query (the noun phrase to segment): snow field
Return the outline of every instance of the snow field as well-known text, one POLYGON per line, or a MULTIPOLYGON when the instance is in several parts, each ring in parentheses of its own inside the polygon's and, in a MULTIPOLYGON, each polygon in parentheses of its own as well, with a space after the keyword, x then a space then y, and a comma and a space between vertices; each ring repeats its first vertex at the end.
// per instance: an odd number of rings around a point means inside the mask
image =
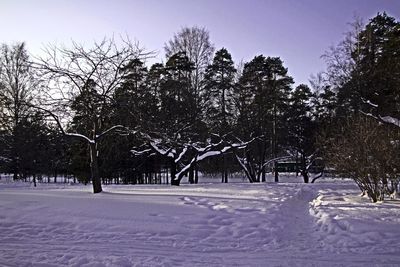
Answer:
POLYGON ((361 198, 355 184, 346 181, 331 183, 322 183, 310 185, 291 183, 246 184, 248 183, 185 185, 177 187, 155 185, 135 186, 105 186, 105 193, 91 194, 91 186, 39 184, 37 189, 25 183, 0 183, 0 266, 400 266, 400 203, 396 200, 373 204, 367 199, 361 198))

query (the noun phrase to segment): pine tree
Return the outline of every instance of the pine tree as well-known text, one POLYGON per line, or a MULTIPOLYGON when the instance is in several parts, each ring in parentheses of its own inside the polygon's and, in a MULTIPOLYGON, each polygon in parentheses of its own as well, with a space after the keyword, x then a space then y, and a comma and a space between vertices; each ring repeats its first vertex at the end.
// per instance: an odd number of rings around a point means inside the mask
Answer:
POLYGON ((188 124, 192 123, 197 113, 197 107, 195 103, 194 95, 190 89, 190 74, 193 69, 193 63, 189 61, 189 60, 185 53, 180 52, 170 57, 166 64, 165 69, 166 70, 165 77, 161 84, 161 117, 162 127, 168 131, 167 135, 174 136, 180 129, 188 124))
POLYGON ((377 107, 375 112, 381 116, 387 115, 400 118, 400 56, 399 52, 400 48, 400 23, 385 13, 381 14, 378 13, 366 26, 359 36, 359 41, 357 44, 357 50, 353 52, 353 57, 360 57, 351 83, 357 88, 363 102, 363 110, 366 112, 377 107))
MULTIPOLYGON (((205 105, 204 112, 206 120, 211 132, 223 135, 232 130, 234 119, 234 95, 233 97, 235 82, 234 82, 236 71, 232 58, 228 51, 223 47, 221 50, 217 51, 213 60, 212 64, 207 67, 205 75, 205 84, 204 88, 205 94, 205 105)), ((228 182, 227 161, 227 157, 224 153, 222 157, 223 164, 222 168, 223 172, 223 182, 228 182)))
POLYGON ((213 60, 212 64, 207 67, 205 77, 205 113, 207 117, 207 121, 210 123, 212 131, 215 131, 219 133, 223 133, 229 131, 233 122, 234 112, 234 105, 233 92, 235 84, 234 80, 236 72, 232 58, 228 51, 224 47, 221 50, 217 51, 213 60))
POLYGON ((146 85, 147 69, 142 61, 136 58, 129 62, 122 70, 125 74, 122 78, 121 86, 116 89, 113 97, 115 105, 113 117, 113 122, 116 124, 120 124, 133 129, 143 127, 147 127, 152 124, 148 117, 150 115, 146 112, 148 101, 148 89, 146 85))
POLYGON ((287 115, 287 127, 289 135, 288 138, 288 147, 296 154, 296 158, 300 156, 300 171, 303 177, 305 183, 309 183, 309 174, 308 174, 312 159, 311 157, 314 152, 315 142, 315 124, 312 118, 312 113, 311 100, 313 95, 310 89, 307 85, 302 84, 297 86, 291 95, 290 104, 286 113, 287 115))
POLYGON ((338 108, 337 115, 344 117, 348 116, 355 112, 360 112, 370 114, 378 118, 388 116, 400 118, 400 107, 399 103, 400 95, 400 77, 400 56, 398 52, 400 45, 400 23, 385 13, 379 14, 370 20, 368 24, 357 33, 354 43, 350 48, 350 52, 347 61, 352 62, 351 68, 342 71, 348 73, 348 78, 337 89, 338 108))
MULTIPOLYGON (((283 66, 283 62, 277 57, 265 57, 261 55, 256 57, 250 62, 245 64, 237 89, 237 104, 239 112, 238 123, 238 127, 244 136, 251 137, 259 137, 257 142, 253 142, 252 151, 247 154, 247 162, 253 162, 253 164, 258 166, 255 172, 254 181, 259 183, 261 174, 263 182, 265 179, 265 168, 264 164, 267 159, 277 158, 280 154, 285 137, 284 113, 287 108, 289 99, 289 95, 293 81, 292 77, 288 76, 287 69, 283 66)), ((275 181, 278 181, 278 174, 275 170, 275 181)))

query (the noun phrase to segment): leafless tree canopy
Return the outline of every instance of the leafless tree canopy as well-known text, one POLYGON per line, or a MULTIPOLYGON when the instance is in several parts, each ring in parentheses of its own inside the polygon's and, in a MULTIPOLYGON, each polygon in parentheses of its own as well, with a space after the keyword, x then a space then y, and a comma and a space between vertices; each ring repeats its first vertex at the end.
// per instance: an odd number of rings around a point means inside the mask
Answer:
POLYGON ((355 118, 349 119, 339 128, 338 133, 325 135, 323 139, 325 143, 325 154, 327 162, 345 177, 352 178, 364 193, 368 194, 372 201, 376 202, 384 199, 385 195, 393 194, 397 188, 399 173, 398 167, 400 163, 399 152, 399 132, 397 128, 380 124, 374 119, 364 116, 360 116, 355 118))
POLYGON ((96 43, 91 47, 73 42, 71 47, 50 45, 44 48, 45 56, 38 58, 35 67, 41 71, 42 81, 47 85, 43 87, 45 98, 45 102, 53 107, 55 103, 65 111, 65 107, 70 106, 69 102, 82 93, 89 84, 96 90, 96 94, 105 101, 109 101, 111 96, 114 91, 120 84, 125 74, 122 68, 135 59, 139 59, 144 60, 152 55, 152 53, 147 52, 136 43, 121 38, 120 43, 113 39, 104 39, 103 41, 96 43))
POLYGON ((55 121, 64 135, 78 138, 88 143, 90 150, 91 172, 94 192, 97 193, 102 191, 98 167, 98 147, 100 139, 111 132, 124 128, 124 126, 107 123, 114 92, 121 84, 126 73, 126 66, 135 59, 144 60, 151 55, 140 48, 138 43, 133 43, 128 40, 121 40, 120 45, 113 39, 105 39, 101 42, 94 44, 92 48, 73 42, 71 48, 56 46, 49 46, 45 48, 46 56, 38 59, 35 66, 41 72, 43 87, 42 99, 38 108, 50 115, 55 121), (64 119, 68 123, 78 110, 79 114, 79 119, 82 126, 78 129, 65 129, 64 119))
POLYGON ((324 74, 325 78, 334 88, 338 88, 342 86, 349 80, 355 67, 356 61, 352 56, 358 54, 358 46, 357 48, 358 37, 360 33, 363 28, 364 23, 360 17, 355 17, 353 22, 349 23, 350 29, 349 31, 345 33, 345 38, 336 46, 330 46, 328 50, 322 55, 322 59, 324 59, 327 65, 327 69, 324 74))
POLYGON ((165 44, 165 50, 167 59, 174 54, 180 52, 185 52, 189 59, 191 61, 195 64, 195 68, 204 69, 207 65, 211 61, 213 53, 215 49, 213 45, 210 40, 209 32, 205 28, 193 27, 184 27, 180 32, 175 34, 174 37, 165 44))
POLYGON ((212 59, 215 48, 213 44, 211 43, 209 33, 205 28, 193 27, 183 27, 181 31, 175 34, 173 38, 166 43, 164 47, 167 59, 178 52, 184 52, 189 59, 194 65, 194 70, 191 75, 192 88, 196 97, 196 102, 199 102, 201 91, 201 87, 202 81, 204 77, 204 73, 207 66, 208 66, 212 59))
POLYGON ((36 87, 35 77, 31 69, 31 65, 24 43, 17 43, 11 46, 3 44, 0 49, 0 120, 0 126, 12 131, 19 122, 21 118, 27 115, 28 107, 23 103, 32 101, 36 87))

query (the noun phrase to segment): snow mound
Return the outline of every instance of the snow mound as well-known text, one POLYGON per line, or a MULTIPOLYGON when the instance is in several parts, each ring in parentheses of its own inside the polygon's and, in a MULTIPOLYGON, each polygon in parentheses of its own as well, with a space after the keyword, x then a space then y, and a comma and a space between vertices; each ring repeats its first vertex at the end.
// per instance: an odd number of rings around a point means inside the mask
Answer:
POLYGON ((321 242, 332 251, 351 252, 369 251, 375 253, 400 253, 400 200, 390 200, 383 203, 371 203, 368 198, 360 196, 359 191, 355 188, 342 188, 341 190, 333 189, 325 189, 319 190, 318 195, 310 204, 310 214, 315 217, 317 227, 321 232, 321 242))

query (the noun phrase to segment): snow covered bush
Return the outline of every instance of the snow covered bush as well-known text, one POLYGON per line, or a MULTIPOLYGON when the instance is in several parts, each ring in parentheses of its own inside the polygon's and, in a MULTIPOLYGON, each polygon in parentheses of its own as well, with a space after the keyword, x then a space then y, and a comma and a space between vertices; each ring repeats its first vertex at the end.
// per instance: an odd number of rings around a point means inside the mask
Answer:
POLYGON ((386 194, 392 196, 397 192, 399 181, 399 169, 400 157, 398 152, 399 148, 399 129, 378 123, 375 119, 364 116, 357 116, 339 124, 336 130, 325 139, 324 147, 327 164, 332 166, 338 172, 343 176, 352 178, 357 184, 364 194, 368 195, 372 202, 383 201, 386 194))

